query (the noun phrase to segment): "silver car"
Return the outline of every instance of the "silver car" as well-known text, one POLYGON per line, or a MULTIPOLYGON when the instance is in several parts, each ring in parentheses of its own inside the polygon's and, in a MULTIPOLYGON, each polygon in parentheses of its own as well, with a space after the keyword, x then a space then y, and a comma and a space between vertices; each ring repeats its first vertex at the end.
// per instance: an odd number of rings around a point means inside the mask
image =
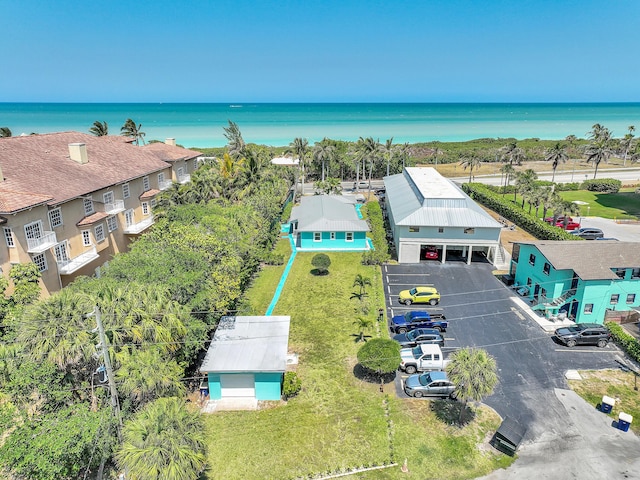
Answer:
POLYGON ((452 397, 456 389, 455 385, 450 381, 444 371, 433 371, 425 373, 411 375, 404 381, 404 390, 407 395, 418 398, 425 396, 452 397))

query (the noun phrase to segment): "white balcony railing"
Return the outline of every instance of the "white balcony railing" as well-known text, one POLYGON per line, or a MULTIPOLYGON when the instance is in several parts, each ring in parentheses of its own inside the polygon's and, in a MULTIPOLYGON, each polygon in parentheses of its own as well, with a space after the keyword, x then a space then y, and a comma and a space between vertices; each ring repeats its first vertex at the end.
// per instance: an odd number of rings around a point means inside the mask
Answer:
POLYGON ((172 181, 168 180, 166 181, 159 182, 159 189, 164 191, 170 188, 172 184, 172 181))
POLYGON ((112 203, 105 203, 105 212, 111 215, 113 215, 121 212, 124 211, 124 201, 122 200, 116 200, 112 203))
POLYGON ((124 234, 138 234, 142 232, 148 228, 154 223, 154 219, 152 215, 137 223, 133 223, 128 225, 124 228, 124 234))
POLYGON ((184 174, 178 177, 178 181, 180 184, 184 184, 190 182, 191 178, 190 174, 184 174))
POLYGON ((58 271, 60 275, 67 275, 71 274, 75 272, 84 266, 95 260, 99 258, 99 255, 96 250, 95 245, 93 247, 80 255, 74 258, 67 260, 61 261, 57 261, 58 271))
POLYGON ((53 232, 44 231, 42 236, 35 238, 27 238, 28 249, 28 253, 41 253, 57 244, 56 234, 53 232))

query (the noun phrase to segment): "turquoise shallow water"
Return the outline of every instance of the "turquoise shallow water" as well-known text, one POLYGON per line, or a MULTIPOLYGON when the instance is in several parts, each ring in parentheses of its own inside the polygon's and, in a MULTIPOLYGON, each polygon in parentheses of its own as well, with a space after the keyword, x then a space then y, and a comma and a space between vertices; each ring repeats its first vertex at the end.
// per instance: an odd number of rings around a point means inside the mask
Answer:
POLYGON ((141 124, 147 140, 174 137, 179 144, 189 147, 223 146, 227 142, 222 133, 229 120, 237 122, 247 142, 277 146, 289 145, 296 137, 307 138, 311 144, 325 137, 352 141, 362 137, 372 136, 383 142, 392 136, 395 143, 433 141, 460 141, 489 137, 561 139, 570 134, 583 138, 594 123, 600 123, 612 130, 616 137, 624 136, 629 125, 640 125, 640 103, 557 104, 315 104, 69 104, 0 103, 0 126, 10 128, 14 135, 74 130, 87 132, 95 120, 107 121, 111 134, 119 134, 121 126, 128 117, 141 124))

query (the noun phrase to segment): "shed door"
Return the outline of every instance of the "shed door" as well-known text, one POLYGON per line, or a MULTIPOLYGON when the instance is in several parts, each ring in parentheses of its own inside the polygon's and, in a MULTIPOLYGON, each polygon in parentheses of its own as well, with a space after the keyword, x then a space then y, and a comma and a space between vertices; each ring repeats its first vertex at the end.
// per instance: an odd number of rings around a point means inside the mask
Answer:
POLYGON ((221 374, 220 378, 221 384, 221 398, 230 397, 255 397, 255 383, 253 374, 221 374))

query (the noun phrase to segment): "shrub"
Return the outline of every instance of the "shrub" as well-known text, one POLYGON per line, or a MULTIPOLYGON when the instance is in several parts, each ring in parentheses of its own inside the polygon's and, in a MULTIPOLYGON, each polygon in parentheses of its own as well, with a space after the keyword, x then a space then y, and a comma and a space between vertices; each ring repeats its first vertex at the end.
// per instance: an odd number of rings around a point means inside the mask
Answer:
POLYGON ((321 253, 314 256, 311 261, 312 265, 316 268, 319 274, 323 275, 328 273, 328 268, 331 264, 330 258, 325 253, 321 253))
POLYGON ((285 223, 289 221, 291 213, 293 206, 293 202, 288 202, 285 206, 281 215, 281 223, 285 223))
POLYGON ((608 178, 602 179, 595 179, 587 180, 582 183, 582 188, 590 191, 610 193, 616 193, 621 189, 622 183, 620 180, 608 178))
POLYGON ((283 254, 278 254, 271 252, 270 252, 264 255, 263 262, 268 265, 282 265, 284 264, 284 260, 285 258, 283 254))
POLYGON ((632 358, 636 361, 640 362, 640 343, 631 335, 625 332, 621 326, 612 322, 608 322, 605 324, 610 331, 615 342, 632 358))
POLYGON ((301 381, 296 373, 291 371, 287 371, 289 372, 285 372, 283 382, 283 395, 285 400, 295 396, 300 392, 301 388, 301 381))
POLYGON ((572 183, 560 183, 556 184, 555 189, 555 191, 576 191, 580 190, 581 184, 580 182, 574 182, 572 183))
POLYGON ((532 216, 502 196, 495 193, 482 184, 476 183, 467 183, 462 185, 462 189, 476 201, 484 205, 500 215, 514 223, 537 238, 543 240, 583 240, 579 237, 571 234, 557 227, 548 224, 532 216))
POLYGON ((364 367, 379 374, 394 372, 399 366, 401 361, 400 354, 400 345, 393 340, 381 338, 376 338, 367 342, 357 353, 357 357, 360 364, 364 367))
POLYGON ((371 239, 373 243, 374 249, 364 253, 362 259, 363 265, 379 265, 389 260, 390 257, 388 249, 388 244, 386 238, 386 232, 382 210, 378 202, 368 202, 362 212, 367 214, 369 224, 371 231, 371 239))

